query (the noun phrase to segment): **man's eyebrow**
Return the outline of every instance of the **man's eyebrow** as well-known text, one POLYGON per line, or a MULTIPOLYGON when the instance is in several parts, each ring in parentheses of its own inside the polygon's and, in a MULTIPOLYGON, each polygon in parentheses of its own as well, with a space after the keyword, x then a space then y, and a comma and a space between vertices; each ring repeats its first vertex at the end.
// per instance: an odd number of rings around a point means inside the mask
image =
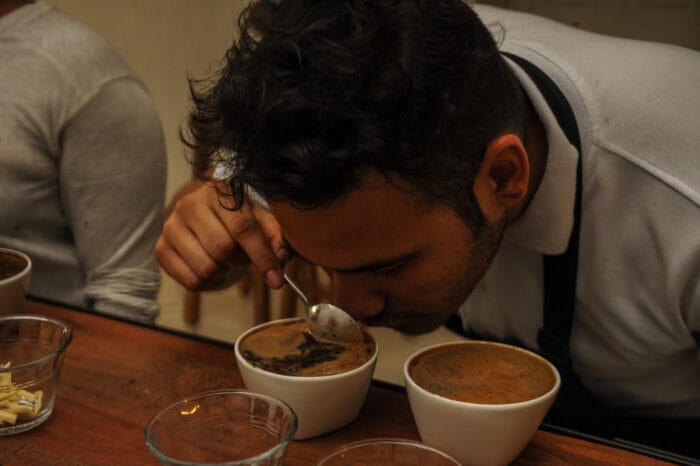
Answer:
POLYGON ((346 269, 332 269, 334 272, 352 274, 356 274, 376 271, 409 261, 415 258, 419 255, 419 251, 413 251, 390 258, 382 259, 346 269))
MULTIPOLYGON (((419 251, 415 250, 395 257, 374 261, 349 268, 343 268, 339 269, 335 268, 331 268, 332 271, 342 273, 355 274, 376 271, 397 264, 409 261, 413 259, 419 255, 419 251)), ((309 263, 313 264, 313 262, 304 257, 295 250, 283 236, 283 240, 290 253, 290 257, 296 256, 309 263)))

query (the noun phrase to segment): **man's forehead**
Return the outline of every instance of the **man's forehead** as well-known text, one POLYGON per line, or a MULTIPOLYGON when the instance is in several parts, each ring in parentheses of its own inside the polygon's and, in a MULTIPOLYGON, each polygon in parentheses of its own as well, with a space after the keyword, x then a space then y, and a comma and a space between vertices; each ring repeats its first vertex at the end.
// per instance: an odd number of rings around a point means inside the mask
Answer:
POLYGON ((438 207, 430 209, 416 207, 416 202, 412 202, 412 195, 393 187, 386 185, 380 188, 362 189, 354 191, 340 201, 314 209, 298 209, 287 203, 269 202, 270 210, 279 223, 284 238, 290 248, 309 261, 326 268, 337 270, 351 270, 374 267, 404 258, 422 249, 435 240, 441 219, 447 216, 456 217, 453 211, 438 207))

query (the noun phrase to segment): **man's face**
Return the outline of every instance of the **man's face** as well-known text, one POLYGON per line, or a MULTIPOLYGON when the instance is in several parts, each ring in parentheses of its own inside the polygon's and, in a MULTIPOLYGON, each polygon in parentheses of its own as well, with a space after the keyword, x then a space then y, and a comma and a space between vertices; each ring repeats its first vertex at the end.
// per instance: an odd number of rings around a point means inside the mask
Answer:
POLYGON ((380 176, 368 176, 366 184, 342 199, 324 207, 306 210, 295 208, 286 203, 270 203, 270 209, 278 221, 287 242, 301 256, 325 269, 331 275, 335 303, 366 324, 391 327, 406 333, 423 333, 438 327, 462 304, 486 271, 502 237, 502 224, 486 226, 477 239, 452 209, 443 205, 429 206, 417 203, 415 197, 391 184, 380 176))

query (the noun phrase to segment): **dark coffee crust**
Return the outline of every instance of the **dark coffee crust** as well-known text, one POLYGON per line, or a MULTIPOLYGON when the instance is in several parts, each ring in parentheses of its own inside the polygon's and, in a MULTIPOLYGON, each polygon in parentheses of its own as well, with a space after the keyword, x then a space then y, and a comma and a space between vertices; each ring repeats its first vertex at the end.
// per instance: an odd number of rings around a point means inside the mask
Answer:
POLYGON ((276 357, 268 358, 262 357, 249 350, 242 351, 243 357, 257 367, 268 371, 286 375, 293 375, 300 372, 304 369, 321 363, 335 360, 345 349, 342 345, 320 341, 316 339, 308 332, 303 332, 304 342, 298 346, 299 354, 288 354, 281 357, 276 357))
POLYGON ((27 260, 23 257, 17 254, 6 251, 0 251, 0 281, 9 278, 18 274, 27 268, 28 264, 27 260))
POLYGON ((244 359, 258 368, 283 375, 300 376, 322 376, 346 372, 362 365, 371 359, 376 350, 376 344, 367 334, 364 342, 356 343, 336 343, 317 340, 309 332, 305 321, 291 321, 267 326, 246 336, 239 345, 239 350, 244 359))

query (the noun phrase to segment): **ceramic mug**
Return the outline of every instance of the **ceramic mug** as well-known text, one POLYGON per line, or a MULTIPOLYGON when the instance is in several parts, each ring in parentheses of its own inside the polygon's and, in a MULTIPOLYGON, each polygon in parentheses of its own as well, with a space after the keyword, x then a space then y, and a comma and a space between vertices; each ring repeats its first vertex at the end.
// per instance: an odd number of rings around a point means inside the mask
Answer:
POLYGON ((296 440, 319 436, 347 425, 356 418, 363 404, 370 386, 377 359, 378 347, 373 337, 366 335, 374 343, 374 350, 371 356, 360 366, 346 371, 329 375, 320 375, 306 376, 281 374, 258 367, 245 358, 241 350, 241 344, 248 336, 268 327, 303 321, 303 317, 269 321, 252 328, 239 337, 235 345, 235 353, 239 369, 246 389, 278 398, 288 403, 296 413, 298 420, 298 428, 295 436, 296 440))
POLYGON ((408 358, 404 365, 404 374, 410 405, 422 441, 438 448, 453 456, 465 465, 498 466, 511 463, 522 451, 533 437, 557 395, 561 382, 558 372, 550 362, 536 354, 515 346, 485 341, 463 341, 435 345, 422 349, 408 358))
POLYGON ((32 263, 30 258, 26 254, 12 249, 0 248, 0 314, 15 314, 23 312, 26 293, 28 289, 31 276, 32 263))

